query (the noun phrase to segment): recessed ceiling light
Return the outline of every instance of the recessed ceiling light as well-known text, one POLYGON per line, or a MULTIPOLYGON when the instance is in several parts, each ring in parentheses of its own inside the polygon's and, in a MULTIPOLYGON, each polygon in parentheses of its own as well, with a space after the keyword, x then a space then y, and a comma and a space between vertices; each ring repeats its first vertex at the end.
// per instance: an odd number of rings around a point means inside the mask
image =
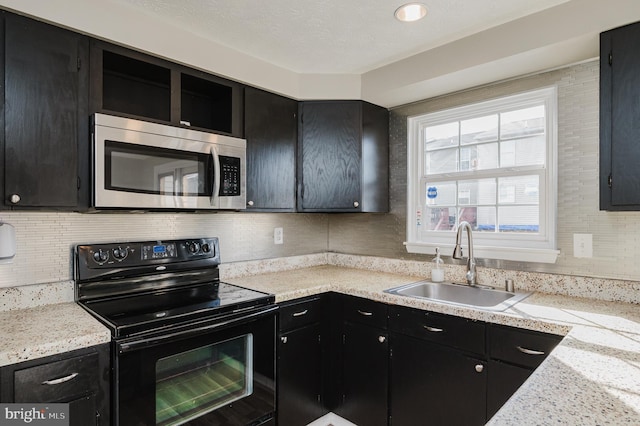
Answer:
POLYGON ((421 19, 425 17, 427 13, 427 9, 425 5, 420 3, 408 3, 396 9, 395 14, 396 19, 402 22, 413 22, 421 19))

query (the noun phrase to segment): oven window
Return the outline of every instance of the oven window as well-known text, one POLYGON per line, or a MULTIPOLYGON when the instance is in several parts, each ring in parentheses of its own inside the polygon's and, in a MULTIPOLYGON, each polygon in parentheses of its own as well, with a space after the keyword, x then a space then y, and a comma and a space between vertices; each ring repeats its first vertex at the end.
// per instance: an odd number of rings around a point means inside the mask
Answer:
POLYGON ((246 334, 242 336, 159 359, 156 363, 156 425, 179 425, 253 393, 253 334, 246 334))
POLYGON ((105 188, 114 190, 162 195, 193 196, 210 196, 212 192, 212 158, 210 154, 124 143, 105 140, 105 188))

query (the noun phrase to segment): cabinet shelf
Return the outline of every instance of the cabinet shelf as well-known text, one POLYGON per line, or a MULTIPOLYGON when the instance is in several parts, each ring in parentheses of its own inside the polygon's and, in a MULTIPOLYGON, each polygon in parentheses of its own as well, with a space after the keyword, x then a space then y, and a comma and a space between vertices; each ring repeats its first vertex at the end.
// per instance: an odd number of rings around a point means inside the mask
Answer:
POLYGON ((167 68, 138 60, 107 51, 103 51, 103 62, 102 109, 165 121, 171 121, 171 71, 167 68))
POLYGON ((220 131, 227 133, 232 133, 232 117, 233 91, 232 87, 199 78, 186 74, 181 74, 181 121, 189 122, 191 126, 220 131))

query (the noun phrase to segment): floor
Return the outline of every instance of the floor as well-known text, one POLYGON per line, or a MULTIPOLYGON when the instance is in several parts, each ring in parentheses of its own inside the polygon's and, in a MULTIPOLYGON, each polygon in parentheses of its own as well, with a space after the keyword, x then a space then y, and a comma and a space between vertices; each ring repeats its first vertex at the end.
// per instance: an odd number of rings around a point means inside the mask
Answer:
POLYGON ((344 419, 333 413, 329 413, 324 416, 318 419, 307 425, 308 426, 358 426, 344 419))

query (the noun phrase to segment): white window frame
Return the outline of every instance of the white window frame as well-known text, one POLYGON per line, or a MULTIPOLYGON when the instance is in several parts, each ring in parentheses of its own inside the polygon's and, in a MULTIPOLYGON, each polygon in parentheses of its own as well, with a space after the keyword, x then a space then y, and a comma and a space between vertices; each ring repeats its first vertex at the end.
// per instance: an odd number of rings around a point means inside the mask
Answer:
POLYGON ((556 244, 557 200, 557 88, 553 86, 537 90, 408 118, 407 199, 407 239, 405 245, 408 252, 413 253, 434 254, 437 246, 446 253, 455 246, 455 231, 428 231, 427 237, 420 227, 423 220, 424 208, 426 204, 424 162, 423 129, 427 127, 515 109, 544 104, 546 117, 546 166, 524 166, 488 171, 483 170, 459 172, 438 175, 439 178, 446 177, 455 180, 479 179, 485 177, 497 177, 510 176, 509 173, 526 171, 533 175, 538 175, 540 180, 540 191, 539 200, 540 216, 539 233, 532 235, 524 233, 494 233, 474 232, 474 255, 479 258, 495 259, 530 262, 554 263, 559 253, 556 244))

